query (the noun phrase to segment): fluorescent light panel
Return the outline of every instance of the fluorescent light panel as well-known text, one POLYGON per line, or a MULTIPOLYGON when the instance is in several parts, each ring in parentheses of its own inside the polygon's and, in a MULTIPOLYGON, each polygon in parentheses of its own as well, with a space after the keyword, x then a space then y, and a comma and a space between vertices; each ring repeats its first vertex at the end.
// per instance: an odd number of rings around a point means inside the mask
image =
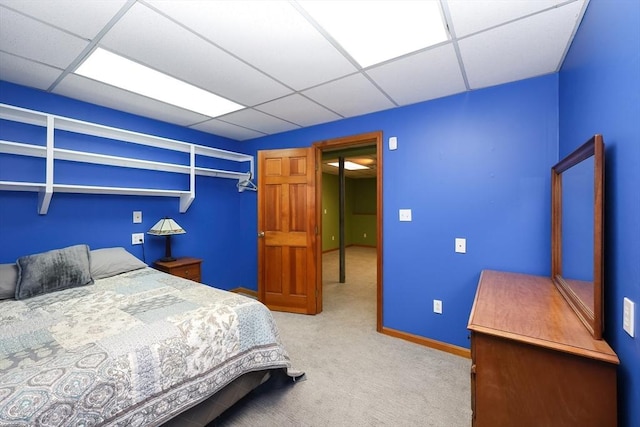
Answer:
POLYGON ((216 117, 245 108, 243 106, 145 66, 100 48, 97 48, 78 68, 74 73, 123 89, 211 117, 216 117))
MULTIPOLYGON (((350 161, 345 161, 344 164, 344 168, 347 170, 358 170, 369 169, 369 167, 368 166, 364 166, 350 161)), ((334 167, 339 167, 339 162, 331 162, 327 164, 334 167)))
POLYGON ((353 0, 345 1, 298 0, 298 2, 320 26, 322 26, 363 68, 449 40, 448 34, 444 24, 438 1, 433 0, 427 1, 363 1, 353 0))

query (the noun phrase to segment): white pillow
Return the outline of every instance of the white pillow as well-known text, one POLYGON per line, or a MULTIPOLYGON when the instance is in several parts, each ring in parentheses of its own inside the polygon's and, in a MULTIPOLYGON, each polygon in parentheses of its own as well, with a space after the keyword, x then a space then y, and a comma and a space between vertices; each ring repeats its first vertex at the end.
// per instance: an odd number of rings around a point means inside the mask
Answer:
POLYGON ((91 276, 95 279, 105 278, 126 272, 146 267, 147 265, 121 247, 114 247, 110 248, 96 249, 90 251, 91 276))
POLYGON ((15 292, 16 286, 18 279, 18 268, 16 264, 0 264, 0 300, 7 299, 13 299, 15 296, 15 292))

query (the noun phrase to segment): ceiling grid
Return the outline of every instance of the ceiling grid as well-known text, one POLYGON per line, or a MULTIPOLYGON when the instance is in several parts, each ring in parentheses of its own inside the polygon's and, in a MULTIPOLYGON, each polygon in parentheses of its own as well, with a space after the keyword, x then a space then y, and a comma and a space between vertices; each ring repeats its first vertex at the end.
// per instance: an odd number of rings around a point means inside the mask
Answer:
MULTIPOLYGON (((419 2, 438 6, 430 16, 402 16, 402 6, 415 7, 417 2, 351 1, 334 2, 255 0, 240 1, 170 0, 0 0, 0 79, 100 105, 188 127, 240 141, 421 102, 468 91, 557 72, 588 5, 588 0, 525 0, 509 2, 497 0, 435 0, 419 2), (187 108, 178 107, 77 74, 77 68, 95 49, 104 49, 240 105, 241 109, 215 117, 187 108), (319 16, 316 8, 328 4, 361 13, 347 22, 355 35, 374 29, 384 36, 368 46, 383 49, 388 32, 402 32, 411 22, 443 22, 447 40, 436 39, 431 46, 425 45, 369 65, 353 53, 351 45, 319 16), (370 12, 386 3, 392 6, 381 22, 374 22, 370 12)), ((413 29, 419 37, 424 28, 413 29)))

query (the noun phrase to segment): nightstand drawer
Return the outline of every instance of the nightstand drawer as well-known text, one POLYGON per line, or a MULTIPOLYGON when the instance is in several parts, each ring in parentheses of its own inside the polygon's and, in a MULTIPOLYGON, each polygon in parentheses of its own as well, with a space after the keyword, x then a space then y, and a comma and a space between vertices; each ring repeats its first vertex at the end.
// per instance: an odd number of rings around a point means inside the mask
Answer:
POLYGON ((186 257, 184 258, 179 258, 174 261, 156 261, 154 264, 154 268, 172 275, 180 277, 199 282, 201 282, 201 259, 186 257))
POLYGON ((201 281, 201 277, 200 264, 193 264, 191 265, 175 268, 171 270, 170 274, 192 280, 197 281, 201 281))

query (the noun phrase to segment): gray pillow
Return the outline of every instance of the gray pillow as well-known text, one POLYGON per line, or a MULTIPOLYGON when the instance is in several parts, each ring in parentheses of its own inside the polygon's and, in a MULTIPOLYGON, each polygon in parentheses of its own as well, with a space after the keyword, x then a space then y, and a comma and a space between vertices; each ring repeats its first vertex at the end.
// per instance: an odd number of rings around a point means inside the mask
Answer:
POLYGON ((67 248, 54 250, 38 254, 21 257, 17 260, 18 270, 18 278, 15 295, 16 300, 28 298, 47 293, 80 286, 88 285, 93 283, 90 270, 89 249, 88 245, 76 245, 67 248))
POLYGON ((0 300, 11 299, 15 297, 15 293, 16 285, 18 277, 18 269, 16 264, 0 264, 0 300))
POLYGON ((126 272, 146 267, 147 265, 121 247, 114 247, 110 248, 96 249, 90 251, 90 256, 91 274, 94 279, 99 279, 109 277, 126 272))

